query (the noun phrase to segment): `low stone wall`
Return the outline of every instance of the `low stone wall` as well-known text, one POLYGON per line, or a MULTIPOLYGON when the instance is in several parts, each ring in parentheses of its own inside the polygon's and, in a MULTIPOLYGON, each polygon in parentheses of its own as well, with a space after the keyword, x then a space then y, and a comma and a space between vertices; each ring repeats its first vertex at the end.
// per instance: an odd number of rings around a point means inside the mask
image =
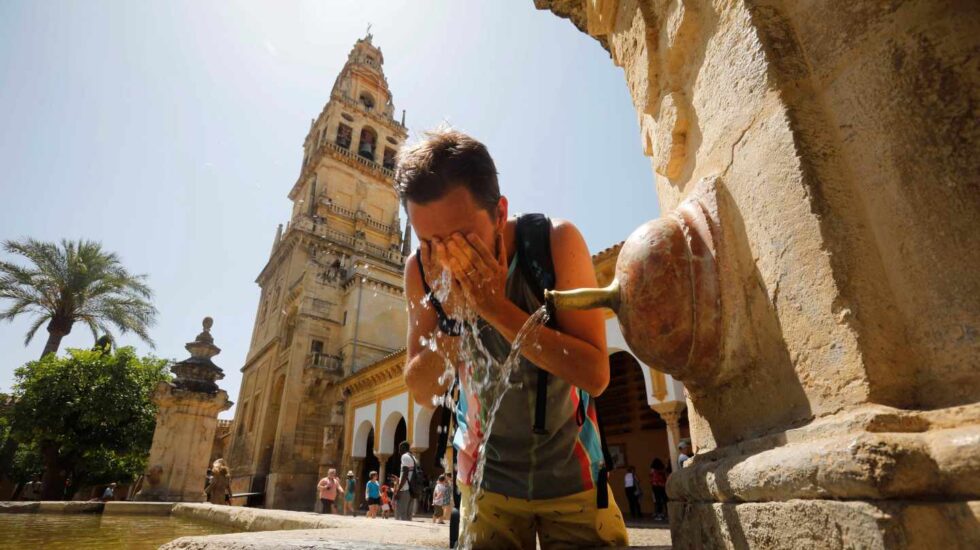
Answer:
POLYGON ((0 513, 33 513, 37 512, 40 506, 40 502, 20 501, 0 501, 0 513))
POLYGON ((121 501, 98 502, 78 501, 0 501, 0 513, 31 513, 66 514, 101 513, 107 515, 169 515, 175 504, 170 502, 143 502, 121 501))
POLYGON ((104 502, 87 502, 65 501, 40 501, 37 512, 41 513, 58 514, 71 514, 90 513, 94 514, 103 512, 104 506, 104 502))
POLYGON ((180 538, 162 548, 227 549, 247 548, 254 549, 319 548, 334 549, 361 548, 448 547, 448 526, 424 522, 410 522, 331 515, 281 510, 273 510, 192 503, 179 503, 174 506, 172 513, 176 516, 223 525, 249 533, 180 538))
POLYGON ((163 516, 170 515, 175 503, 170 502, 144 502, 122 501, 111 501, 104 504, 103 515, 159 515, 163 516))
POLYGON ((348 526, 356 519, 333 515, 323 515, 314 513, 217 505, 201 503, 179 503, 174 505, 171 513, 176 516, 223 525, 246 531, 262 531, 308 529, 327 529, 348 526))

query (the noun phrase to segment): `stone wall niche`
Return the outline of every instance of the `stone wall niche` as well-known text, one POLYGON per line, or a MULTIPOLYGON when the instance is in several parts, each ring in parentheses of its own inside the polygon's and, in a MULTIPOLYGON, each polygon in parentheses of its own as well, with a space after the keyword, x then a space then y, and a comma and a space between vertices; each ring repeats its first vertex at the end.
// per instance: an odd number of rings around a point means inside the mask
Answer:
MULTIPOLYGON (((700 193, 704 182, 712 181, 722 245, 712 255, 718 270, 721 333, 713 376, 688 381, 690 426, 697 454, 669 483, 672 540, 677 548, 728 547, 829 548, 980 547, 980 318, 980 139, 978 47, 980 12, 973 3, 941 0, 878 1, 534 0, 537 7, 550 10, 594 36, 623 72, 640 122, 642 150, 651 157, 662 211, 668 213, 700 193)), ((660 345, 647 335, 630 344, 635 350, 660 345)))
POLYGON ((161 382, 151 397, 158 408, 156 425, 142 488, 134 498, 139 501, 202 502, 206 500, 204 488, 219 413, 230 408, 232 404, 224 390, 220 390, 214 381, 223 378, 223 372, 210 359, 221 351, 214 345, 210 330, 213 321, 208 316, 203 323, 204 330, 191 342, 184 347, 191 353, 191 357, 172 366, 175 377, 172 383, 161 382))

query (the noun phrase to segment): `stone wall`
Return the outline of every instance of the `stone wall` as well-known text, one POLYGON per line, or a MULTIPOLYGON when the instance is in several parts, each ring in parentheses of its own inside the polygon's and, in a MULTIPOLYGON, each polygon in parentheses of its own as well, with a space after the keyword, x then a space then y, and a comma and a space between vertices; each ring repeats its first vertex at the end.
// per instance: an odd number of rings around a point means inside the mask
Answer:
POLYGON ((774 501, 768 514, 811 530, 817 521, 872 537, 875 547, 911 544, 916 526, 942 522, 951 508, 976 537, 976 506, 956 503, 979 498, 980 488, 950 481, 980 475, 980 337, 980 175, 977 57, 980 13, 970 2, 621 0, 536 1, 599 39, 623 72, 640 120, 642 150, 650 157, 663 212, 672 210, 698 186, 709 189, 717 223, 722 341, 716 382, 690 394, 692 435, 700 455, 672 480, 675 542, 682 547, 717 543, 780 546, 762 522, 748 532, 740 503, 774 501), (883 521, 909 528, 904 538, 889 538, 867 530, 883 521), (875 504, 843 513, 824 498, 864 500, 875 504), (877 501, 948 500, 947 504, 915 505, 916 514, 877 501), (806 506, 828 505, 822 516, 790 502, 796 498, 815 499, 806 506))

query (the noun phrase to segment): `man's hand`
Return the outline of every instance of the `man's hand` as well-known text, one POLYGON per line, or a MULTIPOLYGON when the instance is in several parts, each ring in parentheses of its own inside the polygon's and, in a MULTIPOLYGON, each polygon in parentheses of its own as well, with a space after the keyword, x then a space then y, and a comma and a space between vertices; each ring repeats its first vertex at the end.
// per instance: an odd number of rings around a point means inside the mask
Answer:
MULTIPOLYGON (((420 244, 420 253, 418 258, 429 281, 435 283, 441 278, 444 271, 451 271, 448 253, 447 249, 443 242, 438 239, 433 239, 431 243, 423 241, 420 244)), ((445 300, 440 300, 445 311, 452 317, 457 311, 463 292, 461 287, 454 277, 450 277, 450 283, 451 287, 444 296, 445 300)), ((433 294, 443 294, 439 290, 433 287, 433 294)))
POLYGON ((489 249, 476 234, 471 233, 465 236, 455 232, 445 243, 438 246, 445 248, 444 257, 448 257, 448 263, 454 279, 460 285, 470 306, 483 318, 489 320, 493 319, 509 301, 506 296, 507 264, 506 251, 499 233, 495 245, 496 255, 489 249))

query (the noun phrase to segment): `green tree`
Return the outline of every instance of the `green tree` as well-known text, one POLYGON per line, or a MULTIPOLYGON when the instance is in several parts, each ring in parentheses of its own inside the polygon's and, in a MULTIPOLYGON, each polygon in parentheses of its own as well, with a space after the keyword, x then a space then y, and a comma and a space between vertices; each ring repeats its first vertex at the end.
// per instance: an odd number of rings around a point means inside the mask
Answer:
POLYGON ((5 241, 3 245, 5 252, 25 258, 31 264, 27 267, 0 260, 0 297, 11 301, 8 308, 0 312, 0 320, 11 320, 22 315, 34 315, 33 323, 25 337, 25 346, 29 344, 40 327, 47 322, 48 339, 40 357, 57 352, 64 337, 69 334, 76 322, 84 323, 91 330, 94 340, 100 334, 110 334, 109 326, 113 326, 124 334, 131 331, 152 346, 147 330, 155 323, 156 310, 149 301, 153 293, 145 283, 146 276, 130 274, 122 265, 117 254, 104 251, 99 243, 85 240, 74 241, 62 240, 60 245, 29 239, 5 241))
MULTIPOLYGON (((84 350, 70 349, 64 358, 51 353, 36 361, 29 362, 15 371, 14 403, 9 416, 11 434, 23 448, 22 460, 39 457, 44 467, 42 499, 64 499, 65 480, 70 475, 73 487, 116 480, 128 480, 143 470, 155 427, 156 407, 149 398, 157 383, 170 379, 166 360, 149 357, 138 357, 132 348, 126 347, 114 352, 107 349, 84 350)), ((28 464, 19 469, 28 470, 28 464)))

